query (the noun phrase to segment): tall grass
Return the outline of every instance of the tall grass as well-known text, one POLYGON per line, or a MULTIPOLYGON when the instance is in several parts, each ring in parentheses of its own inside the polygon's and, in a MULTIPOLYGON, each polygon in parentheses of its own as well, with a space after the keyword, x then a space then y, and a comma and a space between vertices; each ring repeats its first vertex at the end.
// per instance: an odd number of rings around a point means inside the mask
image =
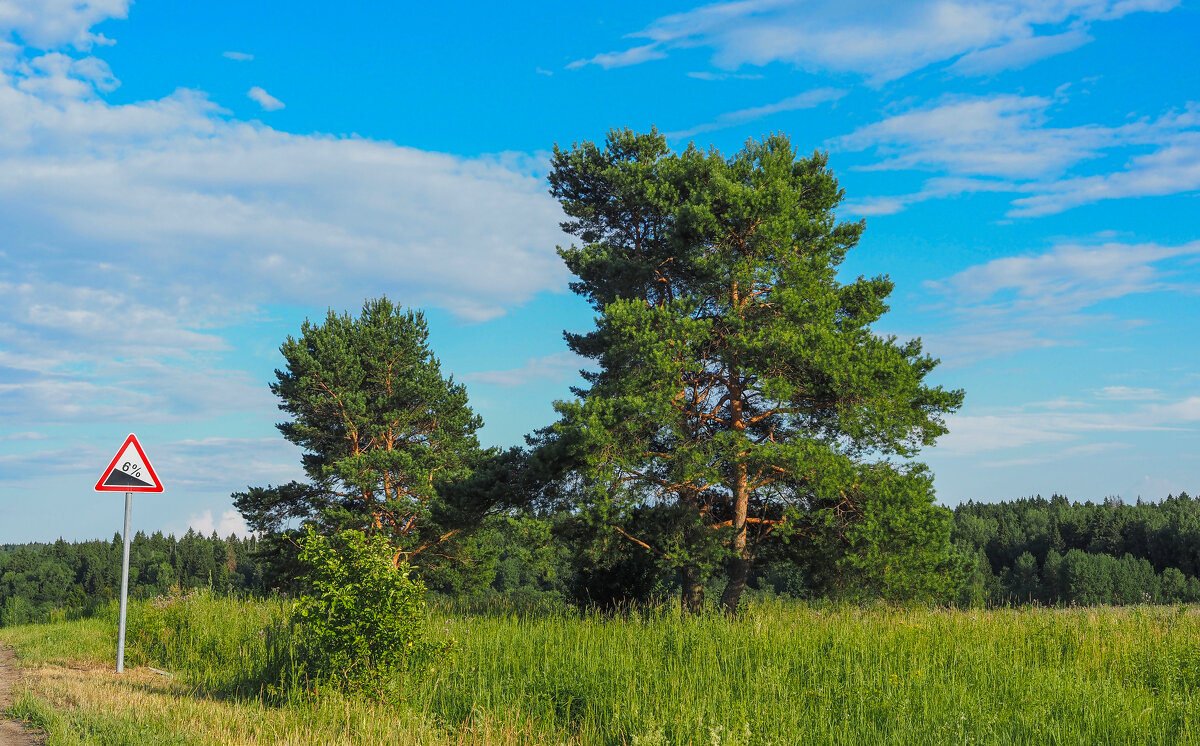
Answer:
POLYGON ((208 693, 230 696, 260 696, 269 691, 286 694, 293 684, 282 680, 292 650, 289 624, 290 602, 280 598, 249 600, 216 596, 205 590, 197 590, 184 595, 177 594, 131 604, 129 608, 127 654, 132 664, 168 667, 208 693))
POLYGON ((809 607, 769 601, 750 608, 743 619, 717 617, 681 618, 676 613, 612 619, 596 615, 530 618, 499 616, 458 619, 450 624, 459 643, 457 659, 426 692, 428 709, 452 722, 468 720, 474 708, 522 721, 545 733, 570 733, 584 743, 794 744, 799 743, 1190 743, 1200 720, 1200 618, 1194 609, 1091 609, 970 612, 920 609, 809 607))
MULTIPOLYGON (((423 723, 452 739, 504 724, 505 742, 601 744, 724 744, 871 743, 1194 744, 1200 716, 1200 610, 1190 607, 1039 609, 979 611, 843 607, 762 600, 734 621, 720 616, 682 617, 675 611, 653 609, 617 616, 583 613, 524 615, 509 610, 468 614, 435 609, 428 620, 435 633, 454 638, 453 655, 394 712, 395 719, 423 723)), ((157 608, 142 604, 131 616, 131 660, 171 670, 196 691, 248 697, 259 708, 273 699, 262 697, 287 646, 281 623, 287 608, 281 601, 242 602, 198 596, 157 608)), ((312 713, 331 706, 293 695, 289 704, 269 711, 312 713)), ((380 706, 342 702, 334 708, 377 713, 380 706)))

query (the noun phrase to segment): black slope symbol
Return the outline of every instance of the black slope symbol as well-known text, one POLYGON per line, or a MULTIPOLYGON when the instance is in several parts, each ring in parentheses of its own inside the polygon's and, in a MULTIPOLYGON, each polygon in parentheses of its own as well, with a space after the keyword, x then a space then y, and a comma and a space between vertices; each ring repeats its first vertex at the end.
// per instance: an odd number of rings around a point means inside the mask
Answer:
POLYGON ((103 481, 103 486, 154 486, 152 483, 136 478, 125 472, 114 469, 112 473, 103 481))

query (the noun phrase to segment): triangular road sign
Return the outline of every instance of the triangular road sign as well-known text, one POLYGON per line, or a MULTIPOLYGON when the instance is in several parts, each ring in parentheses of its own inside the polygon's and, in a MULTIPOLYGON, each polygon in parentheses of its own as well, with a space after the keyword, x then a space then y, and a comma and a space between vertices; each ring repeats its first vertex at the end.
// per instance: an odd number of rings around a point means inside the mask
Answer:
POLYGON ((134 434, 130 434, 94 487, 95 491, 136 492, 163 492, 163 486, 146 456, 134 434))

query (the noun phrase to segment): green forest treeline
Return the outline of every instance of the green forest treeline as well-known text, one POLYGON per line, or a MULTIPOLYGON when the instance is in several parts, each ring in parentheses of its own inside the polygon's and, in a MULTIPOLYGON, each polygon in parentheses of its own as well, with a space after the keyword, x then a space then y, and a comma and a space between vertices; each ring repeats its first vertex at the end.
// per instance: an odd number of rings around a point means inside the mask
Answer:
MULTIPOLYGON (((1200 601, 1200 499, 1181 493, 1161 501, 1126 504, 1114 498, 1098 504, 1072 502, 1061 496, 992 503, 967 502, 954 509, 953 544, 968 566, 956 599, 960 605, 988 606, 1036 603, 1045 605, 1171 603, 1200 601)), ((655 600, 676 593, 676 587, 649 566, 641 567, 636 552, 598 566, 573 551, 566 522, 553 516, 545 520, 526 515, 492 517, 476 536, 478 560, 469 568, 431 573, 427 580, 432 592, 459 600, 546 609, 564 605, 655 600)), ((43 621, 55 616, 85 615, 117 598, 120 586, 121 540, 115 535, 111 541, 59 542, 0 546, 0 626, 43 621)), ((147 598, 193 588, 209 588, 220 594, 264 594, 281 590, 270 560, 255 538, 204 536, 191 530, 181 537, 137 533, 132 542, 130 581, 134 598, 147 598)), ((751 581, 752 592, 808 599, 823 592, 805 582, 806 568, 782 563, 763 567, 751 581)))
MULTIPOLYGON (((118 533, 110 541, 58 542, 0 545, 0 627, 46 621, 54 615, 85 615, 119 597, 121 582, 122 540, 118 533)), ((139 532, 131 539, 129 584, 132 598, 148 598, 169 592, 174 588, 210 588, 221 594, 265 591, 256 538, 207 537, 190 530, 182 538, 139 532)))
POLYGON ((1083 605, 1192 602, 1200 598, 1200 501, 1182 492, 1158 503, 1137 501, 1133 506, 1113 497, 1100 504, 1071 502, 1057 494, 1048 500, 1040 497, 991 504, 968 502, 955 509, 952 539, 958 551, 975 554, 974 569, 959 593, 960 602, 970 604, 1038 603, 1083 605))

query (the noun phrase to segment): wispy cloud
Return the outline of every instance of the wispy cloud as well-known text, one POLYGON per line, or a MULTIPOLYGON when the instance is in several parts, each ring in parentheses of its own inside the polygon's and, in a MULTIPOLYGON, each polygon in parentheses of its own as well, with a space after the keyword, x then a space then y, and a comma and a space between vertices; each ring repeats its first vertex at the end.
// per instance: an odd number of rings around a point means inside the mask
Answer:
MULTIPOLYGON (((47 423, 85 424, 109 421, 147 423, 210 420, 238 412, 272 412, 276 403, 261 379, 231 365, 230 326, 252 320, 260 303, 320 304, 354 310, 369 296, 386 293, 408 305, 444 308, 465 320, 491 319, 540 292, 560 290, 566 273, 554 253, 561 214, 539 175, 545 159, 507 154, 467 158, 400 147, 386 141, 293 134, 235 120, 200 91, 180 90, 162 99, 114 106, 100 94, 116 85, 110 69, 98 59, 57 52, 0 58, 0 221, 6 228, 0 259, 0 420, 8 430, 35 430, 47 423)), ((43 24, 39 32, 61 44, 99 43, 77 29, 52 32, 43 24)), ((0 16, 13 6, 0 0, 0 16)))
MULTIPOLYGON (((910 170, 941 171, 957 178, 962 193, 977 191, 999 191, 1028 195, 1014 199, 1009 216, 1028 217, 1056 213, 1080 205, 1103 200, 1137 196, 1155 196, 1200 190, 1200 105, 1195 104, 1151 118, 1136 119, 1114 127, 1095 124, 1067 127, 1050 127, 1051 111, 1060 103, 1061 92, 1055 97, 1004 95, 953 98, 929 106, 897 114, 833 140, 833 147, 850 151, 873 150, 881 159, 865 170, 910 170), (1072 177, 1071 171, 1088 162, 1098 162, 1105 173, 1072 177), (1125 161, 1113 163, 1119 154, 1142 151, 1125 161)), ((929 181, 920 192, 905 195, 875 196, 855 203, 860 214, 890 214, 916 202, 947 195, 945 177, 929 181)))
POLYGON ((527 360, 521 368, 473 372, 462 376, 464 381, 508 387, 513 387, 548 381, 565 381, 576 377, 580 369, 585 368, 589 362, 571 352, 562 352, 551 355, 527 360))
POLYGON ((1041 449, 1039 454, 1030 456, 986 461, 981 462, 981 466, 989 468, 1006 468, 1062 462, 1071 459, 1086 458, 1105 453, 1128 450, 1134 447, 1130 443, 1116 441, 1112 442, 1097 442, 1068 447, 1060 450, 1048 449, 1041 449))
MULTIPOLYGON (((952 366, 973 363, 983 359, 1010 355, 1021 351, 1075 345, 1080 334, 1102 325, 1109 328, 1137 325, 1138 319, 1117 317, 1095 310, 1099 304, 1129 296, 1161 292, 1200 292, 1200 281, 1181 270, 1185 262, 1200 255, 1200 241, 1173 246, 1152 243, 1130 244, 1109 241, 1105 243, 1064 242, 1044 252, 995 259, 964 269, 942 280, 925 282, 930 299, 943 299, 928 309, 943 321, 943 330, 923 336, 927 348, 952 366)), ((1098 398, 1134 400, 1136 395, 1146 396, 1147 390, 1112 386, 1097 393, 1098 398)))
POLYGON ((1096 397, 1103 400, 1114 401, 1137 401, 1158 400, 1164 398, 1163 393, 1157 389, 1120 386, 1109 386, 1096 391, 1096 397))
POLYGON ((666 53, 655 44, 650 44, 618 52, 602 53, 588 59, 582 59, 571 62, 567 65, 567 69, 578 69, 588 65, 595 65, 607 70, 608 69, 637 65, 652 60, 662 59, 666 57, 666 53))
POLYGON ((285 104, 281 101, 268 93, 262 87, 254 86, 247 93, 248 97, 256 102, 266 111, 276 111, 284 108, 285 104))
POLYGON ((839 206, 839 212, 849 215, 867 217, 899 213, 911 205, 935 199, 953 198, 965 195, 993 192, 1008 193, 1018 189, 1012 182, 1002 180, 971 178, 944 177, 927 180, 920 191, 914 193, 888 196, 871 196, 848 200, 839 206))
POLYGON ((723 114, 712 121, 679 131, 664 133, 668 139, 684 139, 702 133, 730 127, 764 118, 782 112, 813 108, 822 104, 836 101, 845 95, 848 91, 831 88, 820 88, 804 92, 767 105, 749 108, 723 114))
POLYGON ((836 139, 835 146, 849 151, 873 149, 884 159, 869 168, 877 170, 917 169, 942 170, 961 175, 1025 179, 1059 174, 1084 160, 1098 157, 1104 148, 1113 145, 1118 135, 1112 128, 1089 126, 1058 129, 1045 126, 1052 99, 1037 96, 996 95, 953 99, 928 107, 897 114, 836 139))
POLYGON ((1170 247, 1153 243, 1136 244, 1108 243, 1097 245, 1064 243, 1043 254, 999 258, 964 270, 942 281, 926 283, 929 289, 954 295, 960 308, 973 306, 991 313, 1000 310, 1008 314, 1033 311, 1063 313, 1075 312, 1100 302, 1134 294, 1185 288, 1170 280, 1159 268, 1160 263, 1173 258, 1200 255, 1200 240, 1170 247), (1001 301, 996 296, 1010 293, 1012 299, 1001 301))
POLYGON ((68 46, 85 52, 95 45, 105 45, 113 43, 101 34, 92 31, 92 27, 104 20, 126 18, 132 0, 0 0, 0 39, 12 34, 29 47, 45 50, 68 46))
POLYGON ((1058 213, 1074 207, 1106 200, 1166 195, 1200 191, 1200 131, 1191 131, 1166 138, 1159 149, 1152 153, 1133 156, 1122 170, 1107 174, 1069 178, 1046 184, 1039 184, 1025 190, 1036 194, 1015 200, 1010 215, 1016 217, 1033 217, 1058 213))
POLYGON ((0 453, 0 481, 8 485, 45 483, 47 473, 69 485, 73 483, 84 489, 90 488, 114 454, 105 454, 101 450, 87 444, 74 443, 67 447, 59 447, 24 453, 0 453), (87 476, 92 477, 92 484, 87 484, 87 476))
POLYGON ((235 51, 224 51, 221 56, 231 60, 242 62, 251 61, 254 59, 254 55, 247 53, 235 51))
POLYGON ((24 432, 17 432, 0 436, 0 441, 29 441, 44 440, 50 437, 43 433, 32 431, 26 431, 24 432))
POLYGON ((270 412, 275 402, 261 382, 241 371, 224 369, 211 363, 199 363, 189 368, 186 361, 170 364, 151 361, 136 363, 117 362, 91 367, 82 360, 57 370, 12 383, 0 383, 0 417, 14 425, 41 425, 51 423, 85 424, 102 422, 155 423, 195 421, 197 417, 214 418, 240 412, 270 412))
MULTIPOLYGON (((938 444, 938 453, 950 456, 968 456, 1013 450, 1033 446, 1049 448, 1063 446, 1057 452, 1062 455, 1077 456, 1093 454, 1106 449, 1095 443, 1077 443, 1080 439, 1098 434, 1177 431, 1193 430, 1200 421, 1200 397, 1189 397, 1160 405, 1144 405, 1125 412, 1096 412, 1028 411, 949 416, 946 421, 950 431, 938 444)), ((1108 449, 1119 447, 1111 444, 1108 449)), ((996 463, 992 465, 1016 465, 996 463)))
POLYGON ((468 158, 424 151, 368 139, 294 134, 232 120, 201 92, 182 90, 162 99, 122 105, 105 103, 90 82, 51 93, 41 83, 62 77, 80 83, 77 73, 59 66, 50 71, 27 68, 0 77, 0 214, 6 228, 5 252, 18 286, 25 276, 17 268, 36 255, 39 270, 65 287, 100 289, 150 300, 204 299, 207 307, 248 307, 269 297, 277 302, 305 302, 314 297, 345 308, 358 307, 364 296, 387 291, 411 304, 443 307, 466 319, 487 319, 541 291, 561 289, 566 274, 553 249, 562 240, 560 207, 547 195, 539 174, 545 163, 502 155, 468 158))
MULTIPOLYGON (((11 353, 22 348, 31 340, 53 339, 53 343, 43 347, 42 356, 53 356, 65 349, 106 359, 178 356, 200 351, 221 351, 227 348, 226 341, 213 334, 188 328, 183 318, 196 310, 181 299, 172 307, 151 306, 114 290, 72 286, 30 278, 18 284, 0 281, 0 307, 7 322, 0 330, 0 338, 11 353)), ((113 267, 101 271, 99 280, 109 279, 115 287, 128 288, 141 272, 113 267)), ((193 321, 203 324, 205 320, 193 316, 193 321)))
MULTIPOLYGON (((215 532, 220 538, 228 538, 231 534, 243 539, 254 534, 250 530, 245 520, 238 511, 230 509, 221 513, 219 519, 214 519, 212 510, 206 510, 200 513, 190 515, 187 521, 187 528, 193 530, 202 535, 209 536, 215 532)), ((186 530, 178 533, 185 534, 186 530)))
POLYGON ((1017 38, 999 45, 971 52, 961 57, 949 67, 950 71, 969 76, 992 75, 1005 70, 1020 69, 1046 58, 1074 50, 1094 39, 1080 27, 1058 34, 1017 38))
POLYGON ((586 61, 620 59, 626 65, 659 58, 675 49, 702 47, 712 50, 712 65, 725 71, 780 62, 806 69, 860 74, 877 86, 931 65, 959 60, 950 71, 969 75, 988 74, 1005 68, 1026 66, 1039 59, 1075 49, 1090 40, 1087 31, 1093 23, 1113 20, 1137 12, 1164 12, 1177 6, 1180 0, 1066 0, 1049 4, 1035 0, 1000 0, 983 4, 966 0, 921 0, 882 4, 865 0, 738 0, 705 5, 689 11, 663 16, 630 37, 648 39, 653 43, 621 52, 604 53, 586 61))
MULTIPOLYGON (((0 374, 0 419, 11 425, 37 426, 49 422, 91 422, 109 420, 161 422, 191 417, 199 410, 214 416, 247 408, 271 407, 271 400, 262 387, 243 372, 220 369, 219 358, 229 347, 224 338, 203 326, 222 322, 223 312, 213 312, 180 296, 173 304, 149 305, 116 290, 73 286, 31 277, 20 283, 0 282, 0 374)), ((118 268, 96 270, 93 279, 127 289, 139 279, 136 273, 122 274, 118 268)))
POLYGON ((721 73, 709 71, 697 71, 695 72, 688 72, 686 76, 696 79, 707 81, 740 80, 751 80, 762 79, 764 76, 760 74, 747 74, 729 73, 725 72, 721 73))
POLYGON ((215 437, 166 442, 156 447, 157 453, 153 455, 156 471, 165 478, 170 473, 173 486, 182 489, 193 488, 220 492, 226 495, 254 484, 276 484, 304 478, 300 450, 280 437, 260 438, 241 438, 215 437), (229 464, 237 464, 236 470, 229 469, 229 464))

